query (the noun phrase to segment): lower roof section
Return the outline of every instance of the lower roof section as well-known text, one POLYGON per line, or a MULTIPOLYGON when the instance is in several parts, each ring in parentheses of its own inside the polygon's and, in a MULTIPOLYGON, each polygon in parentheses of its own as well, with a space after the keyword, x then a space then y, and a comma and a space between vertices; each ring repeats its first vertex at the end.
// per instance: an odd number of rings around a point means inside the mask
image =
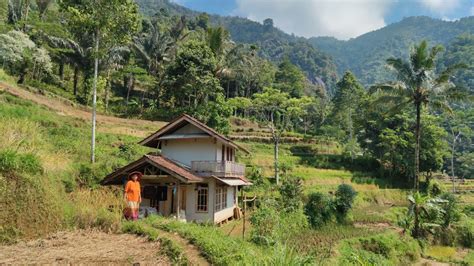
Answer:
POLYGON ((220 178, 213 176, 215 179, 229 186, 248 186, 253 184, 248 180, 244 178, 220 178))
POLYGON ((146 175, 151 174, 146 172, 149 167, 150 166, 158 171, 163 172, 171 176, 184 183, 196 183, 205 181, 203 178, 198 176, 186 169, 179 165, 175 162, 171 160, 160 155, 144 155, 143 157, 121 168, 106 176, 101 182, 102 185, 118 185, 123 183, 131 172, 138 171, 146 175))

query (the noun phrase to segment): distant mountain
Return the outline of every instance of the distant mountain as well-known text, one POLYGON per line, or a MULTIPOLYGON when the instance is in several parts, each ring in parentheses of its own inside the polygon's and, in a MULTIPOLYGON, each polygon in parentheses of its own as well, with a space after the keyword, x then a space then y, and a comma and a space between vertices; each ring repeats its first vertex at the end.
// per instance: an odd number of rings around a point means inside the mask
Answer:
MULTIPOLYGON (((298 66, 305 72, 308 79, 314 84, 324 86, 331 95, 337 80, 336 65, 329 55, 314 47, 307 39, 288 34, 273 26, 272 20, 267 20, 262 24, 245 18, 225 16, 210 15, 210 22, 214 25, 222 25, 230 32, 232 40, 238 43, 256 44, 259 48, 259 55, 267 59, 276 63, 280 62, 282 59, 287 58, 294 64, 298 66)), ((187 17, 195 17, 201 13, 170 2, 167 0, 136 0, 143 14, 151 16, 157 13, 160 9, 164 9, 172 15, 183 15, 187 17)))
POLYGON ((410 48, 415 44, 424 39, 428 40, 431 45, 440 44, 447 46, 462 34, 474 34, 474 17, 468 17, 452 22, 426 17, 409 17, 397 23, 392 24, 378 30, 370 32, 347 41, 341 41, 331 37, 318 37, 310 38, 309 41, 317 48, 333 57, 338 69, 338 73, 341 74, 346 70, 351 70, 363 84, 372 84, 386 80, 392 77, 385 66, 385 60, 390 57, 406 57, 410 48))

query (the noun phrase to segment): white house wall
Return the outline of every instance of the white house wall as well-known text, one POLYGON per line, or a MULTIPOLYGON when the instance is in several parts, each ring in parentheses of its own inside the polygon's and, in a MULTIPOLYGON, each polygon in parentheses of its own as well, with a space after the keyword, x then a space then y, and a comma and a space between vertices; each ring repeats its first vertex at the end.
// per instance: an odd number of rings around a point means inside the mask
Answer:
POLYGON ((216 145, 212 138, 201 139, 197 139, 175 140, 167 140, 162 143, 161 151, 164 156, 171 159, 179 162, 190 167, 191 165, 191 161, 212 161, 216 160, 216 145))
POLYGON ((215 181, 211 179, 208 184, 208 212, 197 212, 197 193, 196 188, 197 184, 193 184, 188 186, 186 200, 186 221, 209 222, 213 222, 214 212, 215 190, 215 181))

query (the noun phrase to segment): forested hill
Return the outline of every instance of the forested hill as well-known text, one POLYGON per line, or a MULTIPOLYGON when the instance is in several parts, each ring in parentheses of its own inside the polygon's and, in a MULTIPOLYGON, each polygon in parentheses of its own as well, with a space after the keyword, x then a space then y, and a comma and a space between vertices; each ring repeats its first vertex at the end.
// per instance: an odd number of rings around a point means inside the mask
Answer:
MULTIPOLYGON (((220 25, 228 30, 233 41, 237 43, 256 44, 260 56, 273 62, 278 63, 287 58, 294 64, 298 66, 305 72, 307 77, 313 84, 320 85, 324 85, 331 95, 337 79, 336 65, 328 54, 324 53, 312 46, 307 39, 288 34, 273 26, 271 19, 261 23, 256 22, 245 18, 225 16, 210 15, 210 23, 216 25, 220 25)), ((172 15, 183 15, 189 18, 195 17, 202 13, 169 2, 168 0, 136 0, 142 13, 149 16, 152 16, 161 10, 165 10, 172 15)))
POLYGON ((450 47, 454 39, 463 34, 474 34, 474 17, 470 16, 453 22, 440 20, 427 17, 409 17, 397 23, 392 24, 378 30, 370 32, 347 41, 343 41, 330 37, 315 37, 308 40, 319 49, 331 55, 336 62, 339 74, 349 69, 365 84, 372 84, 385 80, 389 77, 385 67, 385 58, 407 56, 410 47, 424 39, 428 40, 432 45, 439 44, 450 47))

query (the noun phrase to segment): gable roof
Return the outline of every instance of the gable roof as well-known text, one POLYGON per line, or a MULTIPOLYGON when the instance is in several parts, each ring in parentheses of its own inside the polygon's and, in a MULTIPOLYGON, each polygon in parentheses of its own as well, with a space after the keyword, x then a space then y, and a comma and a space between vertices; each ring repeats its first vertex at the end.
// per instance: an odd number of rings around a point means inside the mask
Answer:
POLYGON ((185 183, 192 183, 201 182, 205 179, 196 175, 179 165, 175 162, 160 155, 144 155, 143 157, 121 168, 106 176, 101 182, 102 185, 119 184, 122 182, 122 177, 137 169, 149 164, 165 172, 181 181, 185 183))
POLYGON ((250 153, 249 151, 218 132, 212 128, 206 125, 193 117, 186 114, 182 114, 182 115, 169 122, 169 123, 151 135, 139 142, 139 144, 150 147, 156 148, 160 137, 167 134, 167 133, 171 133, 189 123, 194 126, 201 130, 210 136, 215 138, 228 145, 245 152, 250 153))

